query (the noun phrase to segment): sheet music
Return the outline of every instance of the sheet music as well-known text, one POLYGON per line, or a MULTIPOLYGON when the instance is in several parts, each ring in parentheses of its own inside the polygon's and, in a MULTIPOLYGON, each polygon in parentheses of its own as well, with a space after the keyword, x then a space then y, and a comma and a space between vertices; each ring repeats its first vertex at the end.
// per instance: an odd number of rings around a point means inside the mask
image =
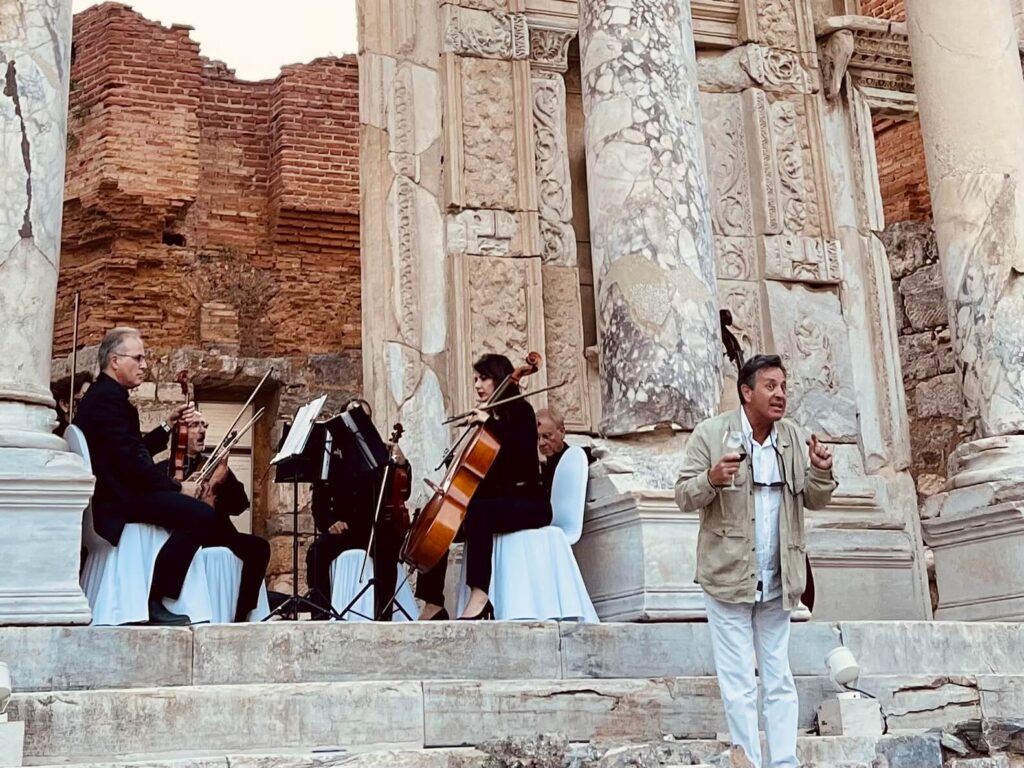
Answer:
POLYGON ((292 426, 279 452, 271 459, 270 464, 274 465, 285 459, 302 453, 308 440, 314 423, 321 411, 327 399, 326 394, 299 408, 293 420, 292 426))

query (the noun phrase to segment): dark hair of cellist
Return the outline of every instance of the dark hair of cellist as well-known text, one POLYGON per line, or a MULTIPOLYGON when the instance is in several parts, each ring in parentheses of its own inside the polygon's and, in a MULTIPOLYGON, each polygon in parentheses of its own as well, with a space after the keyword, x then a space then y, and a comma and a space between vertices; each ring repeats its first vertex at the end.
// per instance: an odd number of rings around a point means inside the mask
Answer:
MULTIPOLYGON (((473 413, 473 421, 484 424, 501 446, 494 461, 470 502, 457 540, 465 540, 467 583, 472 593, 461 617, 465 619, 494 618, 494 609, 488 598, 491 576, 491 560, 494 535, 547 526, 551 520, 550 502, 541 485, 537 441, 536 417, 533 408, 525 398, 487 410, 479 409, 473 413)), ((490 353, 481 356, 474 364, 474 386, 478 405, 485 403, 515 369, 506 356, 490 353)), ((434 568, 420 575, 417 586, 417 596, 424 602, 423 619, 448 618, 442 606, 447 560, 445 556, 434 568)), ((503 399, 520 394, 520 387, 514 382, 509 382, 498 397, 503 399)))

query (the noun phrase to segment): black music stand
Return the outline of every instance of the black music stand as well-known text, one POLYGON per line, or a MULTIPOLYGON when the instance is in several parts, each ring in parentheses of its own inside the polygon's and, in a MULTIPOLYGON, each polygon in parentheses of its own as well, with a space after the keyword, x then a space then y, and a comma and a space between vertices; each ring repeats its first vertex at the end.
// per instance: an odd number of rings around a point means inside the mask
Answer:
MULTIPOLYGON (((339 613, 342 618, 350 613, 368 620, 380 620, 383 614, 377 615, 375 605, 372 616, 366 616, 353 608, 372 586, 376 593, 376 568, 380 565, 377 555, 377 526, 389 475, 394 467, 388 448, 368 415, 362 408, 353 408, 326 422, 326 429, 332 437, 334 446, 340 449, 341 461, 337 464, 331 461, 331 471, 340 471, 352 476, 375 474, 380 475, 380 489, 377 495, 370 536, 360 572, 360 582, 364 574, 368 557, 374 557, 375 575, 368 579, 353 598, 339 613)), ((408 578, 397 585, 396 592, 385 607, 397 608, 409 621, 413 619, 397 600, 397 594, 408 578)))
MULTIPOLYGON (((297 620, 301 610, 308 610, 312 613, 321 613, 325 609, 310 599, 311 591, 301 596, 298 591, 299 573, 298 557, 299 543, 298 514, 298 483, 310 483, 318 481, 326 474, 325 469, 330 451, 329 437, 324 429, 317 430, 315 420, 326 400, 325 395, 300 408, 285 436, 280 450, 270 463, 276 466, 275 483, 292 483, 293 491, 292 595, 262 620, 267 621, 276 616, 297 620)), ((340 618, 327 599, 327 610, 333 618, 340 618)))

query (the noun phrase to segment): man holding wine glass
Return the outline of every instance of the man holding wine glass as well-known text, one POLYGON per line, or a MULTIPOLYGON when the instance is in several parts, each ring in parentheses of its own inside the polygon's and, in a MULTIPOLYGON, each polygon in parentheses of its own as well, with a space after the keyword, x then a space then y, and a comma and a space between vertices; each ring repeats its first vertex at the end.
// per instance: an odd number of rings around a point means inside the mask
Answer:
POLYGON ((717 674, 733 744, 734 764, 761 766, 754 656, 764 689, 764 720, 771 767, 797 766, 796 745, 799 702, 788 659, 790 613, 798 607, 807 582, 804 509, 821 509, 829 503, 836 484, 832 476, 832 452, 812 434, 806 441, 797 425, 784 417, 787 403, 785 369, 778 355, 755 355, 740 368, 738 383, 741 407, 701 422, 690 437, 675 489, 680 510, 700 513, 696 580, 704 590, 717 674))

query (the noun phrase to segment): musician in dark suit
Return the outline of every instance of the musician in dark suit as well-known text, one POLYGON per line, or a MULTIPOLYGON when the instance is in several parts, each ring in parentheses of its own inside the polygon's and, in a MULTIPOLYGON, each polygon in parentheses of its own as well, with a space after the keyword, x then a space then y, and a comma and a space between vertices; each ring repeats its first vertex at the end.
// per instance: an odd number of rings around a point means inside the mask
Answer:
POLYGON ((108 332, 100 344, 98 355, 101 373, 82 399, 73 421, 83 432, 89 448, 96 484, 93 500, 93 519, 96 532, 113 545, 117 545, 125 524, 132 522, 154 524, 172 532, 156 559, 149 601, 149 617, 152 624, 189 624, 189 617, 166 610, 162 599, 177 599, 194 555, 204 540, 204 533, 216 523, 216 513, 212 507, 197 498, 200 488, 192 482, 179 483, 159 470, 152 457, 166 448, 172 428, 182 418, 191 419, 195 411, 188 404, 171 409, 165 422, 144 436, 140 435, 139 413, 129 400, 129 392, 144 381, 147 364, 143 341, 138 330, 121 326, 108 332))
MULTIPOLYGON (((250 612, 256 607, 270 557, 270 544, 259 536, 238 531, 230 519, 242 514, 251 504, 243 485, 228 466, 226 456, 212 472, 209 479, 200 490, 200 499, 213 507, 217 517, 210 528, 204 532, 203 547, 223 546, 231 550, 243 563, 234 621, 245 622, 250 612)), ((186 453, 185 476, 187 478, 202 470, 208 457, 204 455, 208 422, 197 411, 188 427, 188 445, 186 453)), ((169 474, 169 459, 156 464, 163 472, 169 474)))
MULTIPOLYGON (((312 514, 319 535, 306 553, 307 582, 312 591, 310 598, 324 610, 314 618, 327 619, 331 596, 330 570, 333 562, 341 553, 351 550, 366 550, 369 544, 384 472, 356 473, 349 471, 344 461, 332 456, 328 480, 314 483, 312 491, 312 514)), ((401 542, 394 539, 381 520, 374 538, 374 616, 386 621, 391 619, 391 601, 396 585, 398 554, 401 542)), ((371 407, 365 400, 358 398, 347 403, 344 409, 361 408, 372 417, 371 407)), ((392 458, 399 465, 409 467, 399 447, 395 444, 392 448, 392 458)), ((345 606, 333 606, 338 611, 345 606)))

